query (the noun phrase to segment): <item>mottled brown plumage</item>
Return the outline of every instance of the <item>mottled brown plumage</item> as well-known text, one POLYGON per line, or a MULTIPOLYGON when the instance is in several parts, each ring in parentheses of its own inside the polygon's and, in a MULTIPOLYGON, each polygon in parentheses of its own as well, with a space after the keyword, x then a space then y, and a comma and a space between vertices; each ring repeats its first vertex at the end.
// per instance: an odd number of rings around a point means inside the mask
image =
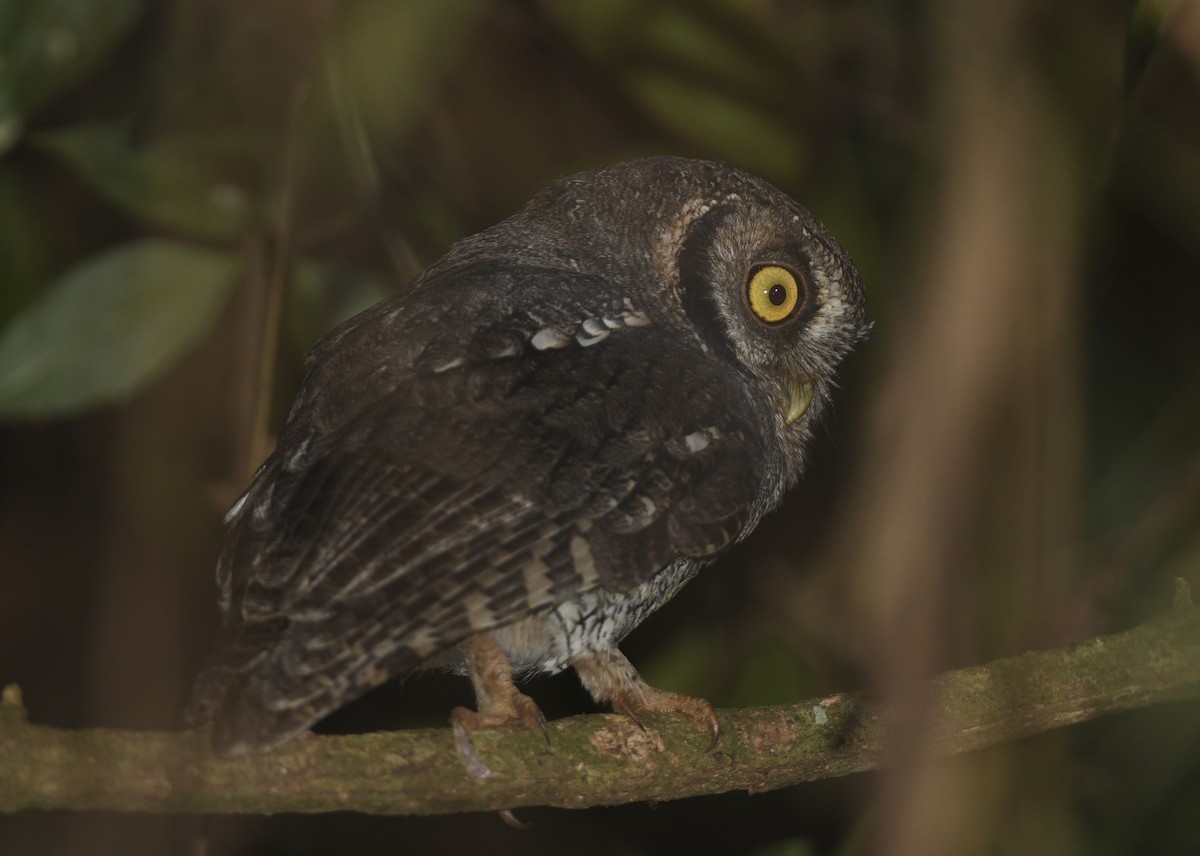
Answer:
POLYGON ((718 163, 652 157, 573 176, 551 186, 515 216, 457 245, 403 293, 350 320, 319 343, 276 450, 228 516, 229 535, 218 569, 223 625, 214 656, 195 684, 192 719, 213 724, 215 744, 228 751, 270 747, 385 680, 429 664, 471 673, 482 712, 455 714, 460 731, 508 719, 537 720, 536 707, 497 676, 507 670, 555 672, 574 664, 592 695, 626 711, 688 708, 686 700, 648 688, 615 647, 627 633, 719 553, 746 535, 800 476, 805 448, 827 403, 836 365, 865 332, 863 297, 856 272, 838 244, 810 213, 761 180, 718 163))

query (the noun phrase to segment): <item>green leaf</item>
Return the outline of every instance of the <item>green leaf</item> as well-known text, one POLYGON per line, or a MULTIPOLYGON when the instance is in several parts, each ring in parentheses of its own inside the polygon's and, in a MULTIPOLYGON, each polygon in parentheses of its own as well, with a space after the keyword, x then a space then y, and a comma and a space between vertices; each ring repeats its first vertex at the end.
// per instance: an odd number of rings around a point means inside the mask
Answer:
POLYGON ((155 380, 211 329, 234 283, 237 263, 234 255, 163 240, 146 240, 132 243, 86 261, 59 279, 0 333, 0 418, 22 418, 67 414, 117 399, 155 380))
POLYGON ((103 63, 140 18, 143 0, 3 0, 0 4, 0 112, 0 155, 19 139, 30 115, 49 101, 84 79, 103 63))
POLYGON ((228 137, 188 138, 157 140, 135 150, 122 130, 112 127, 73 129, 35 135, 34 143, 63 161, 102 196, 141 221, 201 238, 228 239, 242 235, 256 220, 251 196, 234 175, 238 164, 253 162, 253 156, 245 146, 228 137))

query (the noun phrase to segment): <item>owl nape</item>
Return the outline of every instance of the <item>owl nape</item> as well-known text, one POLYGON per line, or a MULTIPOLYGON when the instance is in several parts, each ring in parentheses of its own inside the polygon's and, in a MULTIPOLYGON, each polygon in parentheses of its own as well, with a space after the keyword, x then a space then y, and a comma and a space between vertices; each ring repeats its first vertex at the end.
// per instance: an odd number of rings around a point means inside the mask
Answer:
POLYGON ((749 534, 801 475, 806 449, 828 404, 838 364, 866 332, 864 296, 855 268, 832 236, 809 212, 764 181, 719 163, 660 156, 566 177, 540 193, 518 214, 458 244, 403 291, 344 323, 311 349, 306 377, 273 452, 226 517, 228 536, 216 569, 222 622, 212 654, 194 687, 188 720, 208 726, 217 750, 232 753, 275 747, 375 686, 427 667, 469 676, 479 709, 456 708, 451 718, 461 760, 472 776, 489 772, 471 744, 470 731, 513 721, 546 730, 538 705, 517 690, 513 676, 574 669, 593 698, 635 718, 649 711, 683 711, 717 739, 718 722, 709 703, 649 687, 617 647, 624 637, 716 557, 749 534))

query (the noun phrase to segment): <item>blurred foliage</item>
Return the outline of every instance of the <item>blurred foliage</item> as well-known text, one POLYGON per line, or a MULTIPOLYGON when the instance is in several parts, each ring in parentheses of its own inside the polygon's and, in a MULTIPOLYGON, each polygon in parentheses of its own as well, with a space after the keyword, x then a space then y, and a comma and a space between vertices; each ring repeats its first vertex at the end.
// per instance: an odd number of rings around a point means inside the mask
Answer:
POLYGON ((55 415, 110 401, 159 377, 183 353, 210 330, 232 286, 236 262, 229 254, 160 239, 135 242, 86 261, 46 289, 39 300, 7 325, 0 340, 0 415, 10 417, 55 415))
POLYGON ((116 0, 103 4, 82 0, 7 0, 0 8, 0 52, 5 60, 0 83, 0 153, 17 143, 29 122, 51 101, 97 72, 131 30, 142 12, 142 3, 137 0, 116 0))
MULTIPOLYGON (((721 158, 761 174, 812 208, 850 250, 868 286, 876 340, 848 363, 831 441, 816 452, 803 490, 718 572, 703 575, 628 644, 652 681, 728 704, 766 703, 859 686, 870 666, 855 659, 863 633, 820 575, 795 572, 820 552, 842 506, 872 401, 920 310, 922 254, 938 244, 933 210, 962 116, 938 99, 996 56, 945 2, 727 0, 0 0, 0 681, 20 680, 35 719, 67 725, 169 726, 210 633, 221 507, 239 490, 260 365, 277 355, 275 424, 285 413, 308 346, 333 325, 408 282, 455 240, 501 219, 554 177, 620 158, 662 152, 721 158), (282 312, 268 311, 277 285, 282 312)), ((1026 208, 1046 235, 1071 234, 1072 273, 1041 285, 1069 293, 1071 321, 1052 355, 1066 381, 1014 376, 1025 398, 993 423, 992 493, 973 508, 981 530, 942 606, 961 634, 945 659, 963 661, 1096 634, 1162 609, 1169 574, 1200 580, 1200 11, 1187 0, 1043 6, 1015 1, 982 7, 1015 36, 994 70, 996 89, 1021 80, 1046 123, 1033 129, 1049 179, 1026 208), (1048 399, 1074 436, 1058 446, 1039 433, 1023 453, 1056 484, 1026 486, 1012 439, 1048 399), (1014 544, 1027 535, 1041 555, 1070 555, 1060 576, 1009 569, 1014 544), (1038 491, 1070 497, 1072 521, 1048 520, 1038 491), (1061 448, 1080 449, 1078 492, 1062 478, 1061 448)), ((1200 727, 1195 704, 1126 715, 980 759, 1000 771, 980 793, 944 795, 990 842, 980 853, 1192 854, 1200 844, 1200 727)), ((539 852, 671 852, 700 847, 767 854, 865 852, 866 785, 856 780, 755 797, 572 815, 542 813, 526 838, 500 838, 492 818, 428 820, 277 819, 216 824, 212 852, 393 852, 397 838, 419 849, 539 852)), ((22 818, 0 837, 1 852, 162 852, 188 834, 164 818, 22 818)), ((537 689, 568 696, 546 709, 583 709, 570 679, 537 689)), ((1042 320, 1037 306, 1012 339, 1016 353, 1042 320)), ((999 224, 998 211, 968 210, 958 219, 999 224)), ((434 706, 412 715, 419 722, 443 715, 434 706)))
POLYGON ((265 228, 265 217, 255 215, 244 189, 230 176, 230 165, 239 158, 248 162, 256 154, 233 139, 222 139, 214 135, 162 140, 134 149, 126 132, 113 127, 86 127, 34 135, 33 143, 56 157, 107 202, 145 224, 196 238, 231 239, 246 234, 252 227, 265 228))

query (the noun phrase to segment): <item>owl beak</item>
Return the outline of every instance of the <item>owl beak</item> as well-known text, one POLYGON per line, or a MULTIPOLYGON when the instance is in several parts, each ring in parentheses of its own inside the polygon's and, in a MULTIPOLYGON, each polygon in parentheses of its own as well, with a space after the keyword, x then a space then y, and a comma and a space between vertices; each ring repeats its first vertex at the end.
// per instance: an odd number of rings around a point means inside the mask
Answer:
POLYGON ((787 395, 784 416, 786 425, 791 425, 801 418, 807 410, 811 403, 813 395, 813 389, 811 381, 798 379, 787 383, 787 395))

